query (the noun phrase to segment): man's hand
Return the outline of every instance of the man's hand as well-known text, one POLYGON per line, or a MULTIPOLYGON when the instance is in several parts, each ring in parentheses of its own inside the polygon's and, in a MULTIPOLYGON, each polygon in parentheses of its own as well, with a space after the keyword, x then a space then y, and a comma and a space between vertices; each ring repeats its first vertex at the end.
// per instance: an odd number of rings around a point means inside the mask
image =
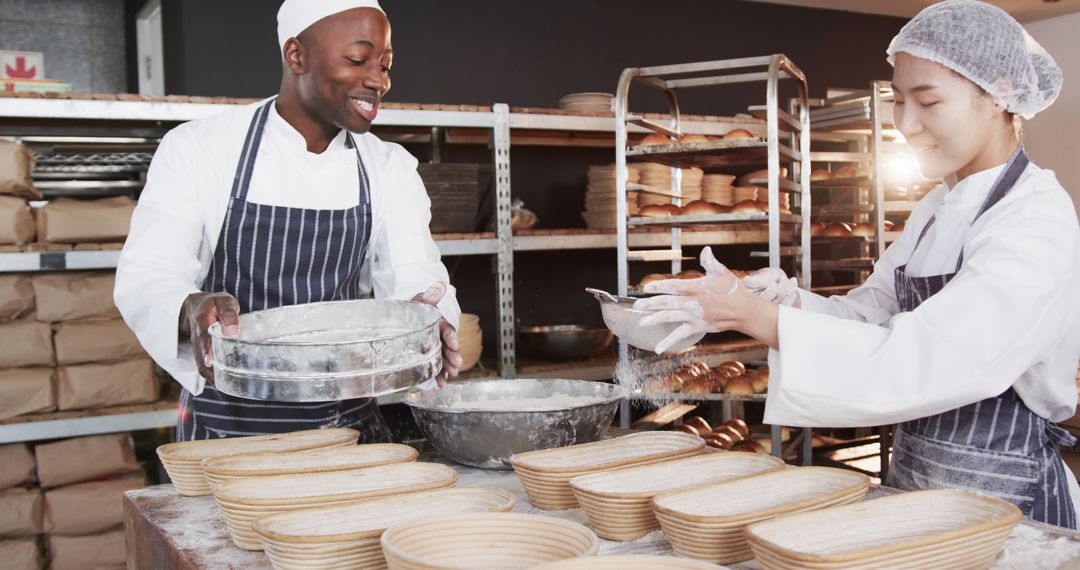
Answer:
MULTIPOLYGON (((439 387, 443 387, 449 378, 457 377, 462 363, 462 358, 459 353, 460 349, 457 333, 453 326, 444 319, 440 318, 439 325, 443 348, 442 369, 436 376, 436 380, 439 387)), ((445 295, 447 288, 444 283, 436 282, 424 292, 415 296, 412 300, 418 302, 435 306, 445 295)))
POLYGON ((186 298, 182 307, 179 321, 179 333, 181 338, 190 338, 197 367, 201 376, 212 384, 214 380, 213 357, 211 338, 207 331, 211 324, 221 321, 223 335, 234 336, 239 333, 239 305, 234 297, 226 293, 193 293, 186 298))

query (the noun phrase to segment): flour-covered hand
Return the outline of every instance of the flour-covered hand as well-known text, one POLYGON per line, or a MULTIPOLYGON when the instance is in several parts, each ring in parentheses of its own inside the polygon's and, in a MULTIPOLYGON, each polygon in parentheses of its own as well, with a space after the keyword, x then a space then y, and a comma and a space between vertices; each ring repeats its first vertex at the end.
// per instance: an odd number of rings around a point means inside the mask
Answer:
POLYGON ((764 268, 744 278, 742 282, 747 289, 767 301, 787 306, 798 306, 799 297, 797 293, 798 287, 796 278, 789 278, 784 271, 778 268, 764 268))
MULTIPOLYGON (((443 351, 442 360, 442 369, 436 376, 436 380, 439 387, 444 386, 449 378, 458 377, 462 359, 460 352, 460 346, 456 329, 445 319, 440 318, 439 325, 443 351)), ((435 306, 440 302, 447 290, 446 284, 437 281, 425 291, 415 296, 412 300, 418 302, 435 306)))
POLYGON ((659 296, 637 301, 634 306, 638 309, 657 312, 642 320, 643 325, 671 322, 681 323, 679 328, 657 346, 657 352, 662 352, 680 340, 702 332, 738 331, 754 337, 774 348, 778 346, 778 305, 767 301, 748 290, 743 283, 714 258, 710 248, 705 248, 701 255, 701 263, 706 272, 703 278, 684 280, 667 280, 649 283, 644 288, 646 293, 659 293, 659 296))

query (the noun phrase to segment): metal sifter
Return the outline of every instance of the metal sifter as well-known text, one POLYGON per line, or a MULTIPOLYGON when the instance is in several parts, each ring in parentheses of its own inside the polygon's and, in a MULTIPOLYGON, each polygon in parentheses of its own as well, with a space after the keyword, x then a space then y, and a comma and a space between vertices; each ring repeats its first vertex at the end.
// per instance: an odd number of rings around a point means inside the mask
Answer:
MULTIPOLYGON (((679 323, 662 323, 645 327, 640 325, 640 321, 654 312, 634 309, 635 298, 617 296, 596 288, 586 288, 586 292, 592 294, 601 304, 602 316, 607 327, 618 337, 632 346, 649 351, 655 351, 656 346, 679 326, 679 323)), ((674 352, 691 347, 705 337, 705 332, 682 340, 670 347, 667 352, 674 352)))
POLYGON ((313 402, 377 396, 405 389, 434 377, 441 367, 441 340, 438 325, 440 314, 437 307, 410 301, 364 299, 295 305, 240 315, 240 333, 236 336, 223 336, 219 322, 210 327, 214 357, 215 386, 226 394, 252 399, 297 402, 313 402))

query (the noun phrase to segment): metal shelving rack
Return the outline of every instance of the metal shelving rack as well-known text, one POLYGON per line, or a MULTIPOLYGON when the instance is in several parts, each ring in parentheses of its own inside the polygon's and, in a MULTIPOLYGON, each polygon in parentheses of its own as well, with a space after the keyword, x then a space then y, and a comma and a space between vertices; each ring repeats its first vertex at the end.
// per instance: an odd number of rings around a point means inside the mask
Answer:
MULTIPOLYGON (((768 223, 768 250, 750 255, 768 258, 770 267, 780 267, 783 258, 799 260, 792 268, 804 287, 810 287, 809 213, 809 170, 810 131, 807 82, 802 71, 783 54, 769 56, 625 69, 621 74, 616 93, 616 204, 619 295, 626 296, 629 291, 629 262, 637 260, 670 260, 672 274, 681 271, 683 228, 698 225, 768 223), (672 203, 679 204, 681 168, 697 167, 707 171, 768 167, 768 179, 753 179, 751 185, 767 185, 769 206, 767 214, 722 214, 665 218, 628 218, 627 191, 650 191, 648 187, 627 184, 628 160, 642 160, 662 163, 672 167, 672 194, 672 203), (765 120, 764 138, 756 128, 758 138, 727 140, 683 144, 676 141, 684 132, 678 95, 680 90, 741 84, 765 83, 765 105, 750 107, 750 112, 765 120), (668 102, 669 126, 630 113, 630 89, 636 83, 661 91, 668 102), (670 246, 667 250, 631 250, 629 227, 669 227, 671 231, 670 246), (635 126, 672 137, 676 140, 666 145, 629 147, 628 131, 635 126), (784 79, 795 83, 798 93, 785 110, 780 107, 779 85, 784 79), (782 223, 800 228, 792 240, 799 245, 783 245, 781 238, 782 223), (780 212, 780 192, 792 195, 792 214, 780 212), (788 177, 781 177, 781 163, 789 163, 788 177)), ((723 394, 699 395, 680 394, 679 398, 722 401, 725 420, 730 414, 730 401, 737 399, 723 394)), ((803 461, 809 463, 811 442, 810 429, 802 431, 803 461)), ((773 448, 777 455, 782 455, 780 426, 771 426, 773 448)), ((629 403, 624 402, 619 412, 623 427, 629 427, 629 403)), ((628 358, 630 348, 623 342, 619 342, 620 359, 628 358)))
MULTIPOLYGON (((610 146, 617 129, 612 116, 587 116, 496 105, 492 107, 388 105, 381 108, 376 128, 406 128, 411 131, 425 130, 429 134, 413 139, 434 144, 438 131, 467 133, 454 141, 490 145, 496 167, 497 232, 434 235, 442 255, 495 255, 499 293, 500 376, 515 377, 518 372, 514 348, 512 272, 514 251, 609 249, 617 247, 617 233, 603 230, 527 231, 514 235, 509 231, 510 149, 516 140, 522 146, 553 143, 546 140, 537 143, 533 133, 554 133, 567 135, 557 143, 566 146, 610 146), (577 138, 597 134, 601 141, 577 138)), ((0 134, 16 133, 27 142, 60 142, 82 145, 100 143, 104 138, 116 144, 153 145, 173 125, 211 115, 253 101, 232 101, 174 98, 165 101, 19 98, 0 97, 0 134), (35 121, 44 119, 70 126, 35 129, 35 121)), ((176 408, 134 412, 119 409, 104 413, 37 418, 34 422, 0 424, 0 441, 27 440, 174 426, 176 408)), ((115 268, 120 251, 0 252, 0 272, 19 272, 106 269, 115 268)), ((756 227, 745 231, 717 231, 683 232, 681 242, 688 245, 766 243, 769 233, 756 227)), ((611 363, 584 362, 529 371, 529 377, 610 378, 611 363)), ((710 117, 685 120, 681 126, 686 133, 721 135, 735 128, 760 128, 760 120, 710 117)), ((139 165, 148 157, 142 154, 114 155, 78 160, 79 165, 91 164, 102 169, 139 165)), ((667 232, 634 232, 628 241, 636 247, 669 247, 671 234, 667 232)), ((56 155, 41 161, 54 171, 62 171, 76 157, 56 155)), ((719 350, 708 358, 743 358, 758 353, 742 349, 719 350)), ((646 127, 629 125, 627 132, 640 134, 652 131, 646 127)), ((399 402, 400 395, 380 398, 380 404, 399 402)))
MULTIPOLYGON (((809 230, 800 215, 780 213, 779 192, 786 192, 794 197, 793 208, 809 208, 809 121, 805 75, 784 55, 771 56, 627 69, 621 75, 616 95, 616 130, 617 238, 619 295, 626 295, 628 290, 628 263, 632 254, 629 248, 628 228, 650 226, 671 227, 671 252, 680 250, 681 228, 697 225, 736 224, 750 222, 768 222, 768 251, 757 254, 768 257, 770 267, 780 267, 782 257, 801 257, 802 264, 795 264, 795 270, 809 286, 809 230), (767 183, 769 199, 768 214, 723 214, 666 218, 627 218, 626 191, 650 191, 646 188, 626 184, 628 159, 658 162, 672 166, 672 190, 679 192, 681 178, 678 168, 693 166, 708 169, 768 165, 768 180, 750 180, 751 184, 767 183), (677 93, 681 89, 760 82, 766 83, 766 105, 750 110, 765 117, 765 137, 703 143, 660 145, 656 147, 628 147, 629 126, 642 127, 658 133, 675 136, 684 134, 677 93), (671 127, 629 113, 629 90, 634 82, 661 90, 668 98, 671 127), (779 107, 778 82, 791 78, 798 84, 799 96, 787 112, 779 107), (781 246, 781 222, 801 225, 800 246, 781 246), (788 179, 780 176, 780 162, 792 163, 788 179), (788 144, 781 143, 781 132, 788 134, 788 144)), ((672 272, 681 271, 681 259, 672 259, 672 272)))
MULTIPOLYGON (((815 144, 830 144, 835 149, 827 151, 811 151, 810 157, 815 166, 834 165, 872 165, 873 154, 869 132, 853 131, 853 127, 868 122, 870 114, 870 91, 861 91, 843 96, 812 101, 811 121, 812 139, 815 144), (845 147, 842 151, 835 150, 837 146, 845 147)), ((871 198, 876 176, 861 174, 853 177, 811 181, 811 189, 819 191, 811 219, 816 222, 838 222, 871 223, 879 209, 871 198), (828 199, 823 201, 820 194, 822 190, 828 193, 828 199)), ((844 259, 814 257, 814 268, 818 270, 852 272, 858 283, 864 282, 878 253, 872 249, 876 241, 876 232, 874 237, 853 236, 841 237, 816 236, 812 238, 813 248, 821 251, 819 247, 849 247, 844 259)))
MULTIPOLYGON (((866 243, 863 267, 857 268, 865 273, 870 268, 866 265, 879 258, 888 245, 900 236, 901 231, 886 231, 885 220, 892 214, 909 214, 917 203, 914 186, 929 187, 935 185, 936 181, 921 181, 911 187, 900 188, 896 181, 891 180, 886 157, 889 152, 910 153, 893 123, 893 93, 888 81, 872 81, 869 88, 838 97, 818 101, 810 114, 814 141, 842 142, 851 145, 851 152, 811 152, 812 162, 866 163, 871 166, 869 175, 846 180, 834 180, 810 183, 815 188, 825 187, 852 189, 854 201, 845 205, 851 210, 846 212, 831 204, 815 208, 814 214, 824 216, 857 215, 864 221, 874 224, 874 237, 856 238, 866 243), (907 195, 904 199, 889 199, 889 194, 902 189, 907 195)), ((815 263, 815 267, 823 269, 822 263, 815 263)), ((915 177, 911 175, 910 181, 915 183, 915 177)), ((852 268, 854 264, 848 263, 847 268, 852 268)))
MULTIPOLYGON (((85 146, 98 144, 155 146, 169 126, 235 108, 237 104, 156 101, 18 98, 0 97, 0 134, 33 143, 64 143, 85 146), (34 121, 43 120, 70 122, 69 133, 62 127, 37 128, 34 121)), ((415 127, 485 129, 488 133, 496 175, 497 233, 490 237, 450 239, 437 242, 444 255, 496 255, 499 296, 499 365, 501 376, 515 377, 512 280, 513 252, 510 230, 510 173, 509 150, 510 114, 508 105, 498 104, 492 107, 466 110, 384 109, 380 114, 379 125, 415 127)), ((132 407, 39 415, 22 422, 20 417, 0 423, 0 442, 27 441, 101 433, 170 427, 176 424, 176 403, 160 402, 144 409, 132 407)), ((26 251, 0 253, 0 272, 23 272, 102 269, 116 268, 120 251, 26 251)), ((150 153, 105 153, 101 154, 51 154, 41 156, 42 173, 126 172, 148 163, 150 153)), ((393 403, 399 399, 392 396, 380 399, 380 403, 393 403)))

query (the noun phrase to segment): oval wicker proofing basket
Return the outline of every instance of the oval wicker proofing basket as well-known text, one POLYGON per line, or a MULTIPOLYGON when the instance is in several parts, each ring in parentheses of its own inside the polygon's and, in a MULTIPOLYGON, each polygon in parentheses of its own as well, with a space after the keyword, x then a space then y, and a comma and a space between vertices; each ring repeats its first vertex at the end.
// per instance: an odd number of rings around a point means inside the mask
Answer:
POLYGON ((547 510, 562 510, 577 507, 578 503, 569 484, 570 479, 591 473, 688 457, 699 454, 704 448, 704 441, 696 436, 677 432, 644 432, 591 443, 516 454, 511 459, 511 463, 527 494, 530 502, 535 507, 547 510))
POLYGON ((652 498, 656 495, 674 490, 745 477, 784 468, 784 462, 776 457, 752 453, 732 452, 718 452, 694 457, 596 473, 577 477, 569 481, 579 505, 583 507, 595 532, 602 538, 621 541, 635 540, 658 528, 659 524, 652 511, 652 498))
POLYGON ((241 478, 337 471, 414 461, 418 456, 416 449, 403 444, 364 444, 286 453, 247 453, 207 458, 201 461, 205 476, 212 488, 224 481, 241 478))
POLYGON ((257 436, 171 443, 157 447, 157 454, 179 494, 186 496, 210 495, 212 491, 205 477, 201 462, 207 458, 241 453, 264 452, 290 452, 337 446, 355 445, 359 437, 359 431, 346 428, 330 428, 257 436))
POLYGON ((327 568, 361 568, 375 570, 387 568, 379 539, 385 529, 425 518, 480 512, 508 512, 515 502, 509 491, 462 487, 396 495, 319 508, 304 509, 265 516, 256 520, 253 526, 275 570, 327 568))
POLYGON ((1001 499, 958 490, 931 490, 906 493, 835 508, 789 516, 753 524, 746 529, 746 536, 760 565, 766 569, 844 569, 886 567, 894 569, 943 568, 988 568, 1000 552, 1006 539, 1023 514, 1016 506, 1001 499))
POLYGON ((389 529, 380 537, 389 570, 488 570, 512 568, 531 568, 547 562, 595 555, 599 547, 599 540, 592 531, 580 524, 545 516, 517 513, 486 513, 426 519, 389 529))
POLYGON ((337 504, 371 498, 454 486, 459 476, 452 468, 439 464, 413 462, 335 472, 234 479, 223 482, 214 489, 214 496, 234 542, 238 547, 249 550, 261 550, 262 546, 252 526, 253 522, 260 517, 281 512, 337 504))
POLYGON ((726 567, 696 560, 663 556, 635 555, 617 555, 613 556, 595 556, 555 562, 537 567, 533 570, 726 570, 726 567))
POLYGON ((751 477, 662 494, 653 499, 653 510, 665 534, 677 555, 720 563, 738 562, 752 558, 753 554, 743 534, 749 524, 778 516, 858 502, 865 496, 869 486, 869 477, 852 471, 821 467, 800 467, 769 472, 751 477))

